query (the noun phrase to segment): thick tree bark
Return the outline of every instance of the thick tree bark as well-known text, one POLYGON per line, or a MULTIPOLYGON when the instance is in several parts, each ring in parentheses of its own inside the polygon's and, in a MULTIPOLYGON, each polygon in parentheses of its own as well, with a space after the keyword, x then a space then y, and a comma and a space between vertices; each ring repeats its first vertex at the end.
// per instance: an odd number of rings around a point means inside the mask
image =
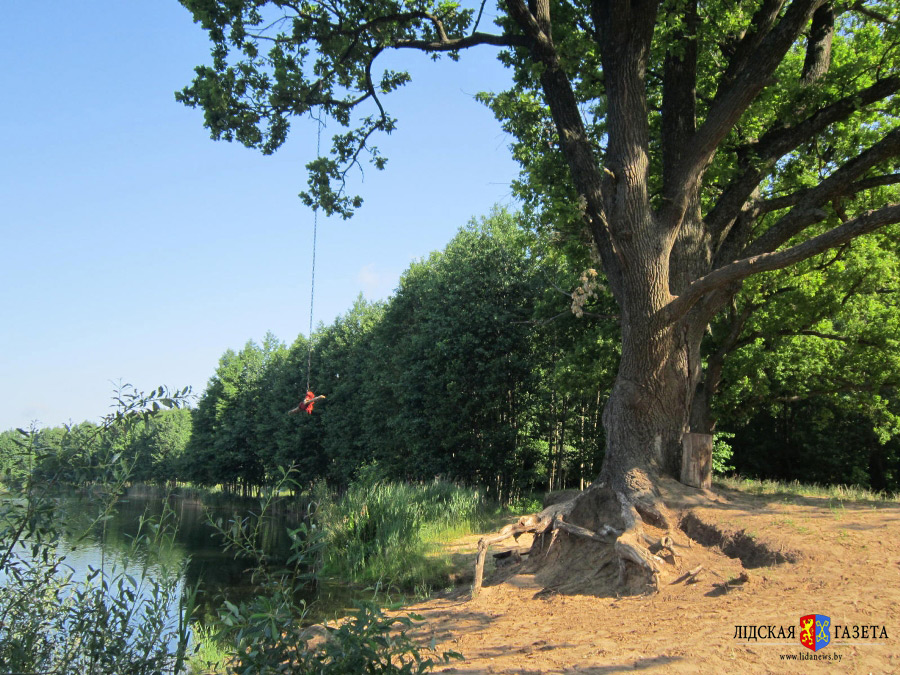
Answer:
POLYGON ((826 217, 823 205, 862 184, 871 168, 900 152, 900 132, 892 131, 812 189, 790 196, 792 202, 776 207, 791 209, 764 234, 752 240, 753 225, 768 206, 757 198, 760 184, 778 160, 827 126, 898 90, 900 80, 888 77, 847 98, 836 101, 795 124, 768 130, 739 161, 737 174, 712 210, 703 217, 700 196, 705 172, 725 138, 774 73, 786 53, 812 22, 804 82, 812 83, 827 71, 834 16, 826 0, 764 0, 728 56, 727 70, 701 124, 697 123, 697 2, 688 1, 663 65, 662 137, 652 145, 646 79, 659 0, 591 1, 591 17, 602 63, 606 102, 606 146, 598 149, 587 134, 569 77, 554 44, 549 3, 506 0, 510 16, 522 33, 534 60, 542 66, 540 81, 582 208, 582 214, 620 310, 621 356, 618 374, 603 415, 607 449, 599 477, 559 522, 539 513, 540 531, 529 564, 536 565, 565 533, 591 533, 608 526, 620 533, 614 547, 620 566, 620 582, 639 588, 658 584, 659 562, 644 548, 643 523, 667 530, 675 526, 657 490, 662 476, 680 476, 684 433, 713 433, 710 400, 718 389, 726 347, 711 356, 704 374, 700 347, 709 322, 738 292, 744 279, 759 272, 778 269, 900 219, 900 205, 890 205, 855 218, 792 247, 778 250, 795 236, 826 217), (650 199, 652 153, 657 153, 662 182, 657 205, 650 199))
MULTIPOLYGON (((699 340, 703 332, 692 329, 690 320, 666 321, 664 311, 675 293, 698 272, 685 262, 699 260, 700 267, 707 267, 709 255, 697 255, 705 245, 702 241, 696 185, 689 186, 684 209, 670 215, 655 213, 649 201, 649 133, 645 86, 645 71, 656 8, 655 3, 632 3, 629 14, 616 3, 595 3, 595 20, 602 28, 600 42, 609 99, 610 136, 606 159, 612 178, 605 194, 610 232, 624 260, 620 288, 622 351, 618 374, 603 416, 608 447, 599 479, 636 508, 642 518, 663 526, 669 525, 654 484, 660 474, 677 474, 680 458, 680 446, 699 368, 699 340)), ((666 166, 679 167, 695 132, 695 51, 690 47, 680 56, 667 58, 663 124, 670 133, 662 149, 666 166)), ((669 170, 663 172, 667 189, 674 189, 681 179, 669 170)), ((684 41, 690 44, 695 21, 686 22, 684 41)))
POLYGON ((618 375, 605 410, 603 419, 607 438, 607 452, 600 479, 613 487, 633 494, 640 481, 638 473, 654 476, 659 473, 674 473, 680 458, 678 447, 687 422, 686 412, 690 404, 690 353, 697 350, 686 343, 684 332, 677 326, 655 328, 650 321, 633 320, 623 330, 622 355, 618 375))
POLYGON ((829 2, 817 9, 813 16, 812 24, 808 41, 807 51, 801 78, 802 84, 810 84, 821 78, 829 69, 835 17, 832 3, 829 2))

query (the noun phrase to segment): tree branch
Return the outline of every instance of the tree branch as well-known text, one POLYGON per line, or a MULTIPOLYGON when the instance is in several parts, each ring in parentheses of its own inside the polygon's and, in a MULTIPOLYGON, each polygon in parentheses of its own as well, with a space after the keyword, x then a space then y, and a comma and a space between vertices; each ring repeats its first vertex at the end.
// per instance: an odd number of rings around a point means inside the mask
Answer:
MULTIPOLYGON (((549 13, 540 21, 531 13, 523 0, 506 0, 509 14, 523 32, 535 59, 544 66, 540 82, 555 125, 561 148, 566 159, 574 186, 583 200, 583 218, 597 247, 606 276, 613 294, 621 299, 621 281, 622 259, 617 249, 608 225, 603 196, 603 180, 590 138, 587 133, 570 80, 561 65, 551 36, 542 29, 542 23, 549 27, 549 13)), ((549 8, 541 8, 539 12, 549 12, 549 8)))
POLYGON ((454 51, 479 45, 490 45, 504 47, 526 47, 530 44, 523 36, 515 35, 498 35, 476 32, 465 37, 453 39, 448 38, 436 41, 420 40, 399 40, 394 42, 389 46, 399 49, 416 49, 428 52, 454 51))
MULTIPOLYGON (((686 154, 677 170, 682 179, 672 184, 670 191, 665 196, 669 199, 663 213, 663 221, 676 224, 680 223, 692 192, 691 188, 698 182, 721 142, 764 87, 792 45, 808 23, 814 12, 825 0, 793 0, 780 22, 758 41, 758 46, 750 52, 745 64, 736 74, 733 81, 723 87, 716 96, 705 120, 695 134, 690 144, 690 151, 686 154)), ((775 6, 781 3, 773 2, 764 4, 775 6)))
MULTIPOLYGON (((813 188, 807 188, 779 197, 762 200, 756 205, 754 210, 757 216, 797 205, 801 200, 810 194, 813 188)), ((852 195, 870 189, 900 183, 900 174, 888 174, 880 176, 876 176, 861 180, 851 184, 838 195, 842 197, 852 195)))
POLYGON ((855 344, 870 347, 879 347, 877 343, 857 337, 850 337, 805 329, 783 329, 770 333, 765 333, 761 331, 756 331, 745 336, 731 346, 743 346, 751 343, 757 339, 762 338, 766 338, 771 335, 782 337, 795 337, 799 336, 814 337, 826 340, 838 341, 847 344, 855 344))
MULTIPOLYGON (((756 142, 738 152, 743 158, 744 169, 742 174, 732 180, 705 219, 717 250, 721 248, 733 224, 753 192, 779 159, 835 123, 846 119, 855 112, 873 103, 884 99, 900 91, 900 76, 891 76, 880 80, 865 89, 855 92, 816 111, 798 123, 784 122, 769 130, 756 142)), ((803 110, 795 110, 791 117, 795 119, 803 115, 803 110)), ((743 248, 743 242, 733 248, 743 248)))
POLYGON ((728 284, 741 281, 754 274, 780 269, 808 258, 889 224, 900 222, 900 204, 891 204, 858 217, 813 238, 784 250, 756 255, 736 261, 715 270, 693 282, 681 295, 677 296, 661 310, 664 323, 672 323, 686 314, 694 304, 706 294, 728 284))
POLYGON ((779 330, 776 334, 782 336, 801 336, 816 337, 821 339, 837 341, 849 344, 856 344, 873 347, 878 345, 874 342, 864 339, 826 333, 810 330, 805 330, 791 331, 787 329, 779 330))
POLYGON ((859 13, 867 17, 888 25, 894 25, 898 22, 882 14, 865 6, 862 1, 858 1, 851 6, 850 9, 859 13))
POLYGON ((807 46, 807 50, 801 78, 801 82, 805 85, 811 84, 826 74, 830 66, 835 14, 831 0, 814 12, 807 46))
POLYGON ((517 320, 510 323, 514 324, 546 325, 566 316, 571 314, 571 309, 566 309, 551 317, 543 319, 517 320))
POLYGON ((759 8, 751 19, 749 26, 735 43, 731 45, 723 45, 722 50, 725 55, 730 56, 728 65, 722 77, 721 86, 723 90, 732 83, 739 73, 745 69, 752 55, 758 48, 761 41, 771 32, 784 5, 786 0, 763 0, 759 8))
POLYGON ((664 62, 662 112, 662 135, 663 195, 670 193, 669 187, 679 179, 676 169, 692 136, 696 132, 697 27, 699 22, 696 0, 693 0, 685 10, 685 26, 682 34, 678 35, 667 54, 664 62))
POLYGON ((743 255, 750 257, 775 250, 813 223, 822 220, 820 207, 838 196, 845 194, 857 179, 874 166, 900 154, 900 128, 890 132, 881 140, 839 168, 817 186, 811 189, 801 198, 793 209, 780 219, 756 240, 747 246, 743 255))
POLYGON ((825 396, 844 393, 867 392, 876 392, 884 394, 892 393, 898 385, 895 383, 888 382, 883 384, 875 385, 868 383, 848 383, 838 387, 830 388, 822 388, 810 390, 803 394, 783 395, 779 396, 754 397, 754 400, 760 401, 767 400, 773 400, 784 402, 796 402, 819 396, 825 396))

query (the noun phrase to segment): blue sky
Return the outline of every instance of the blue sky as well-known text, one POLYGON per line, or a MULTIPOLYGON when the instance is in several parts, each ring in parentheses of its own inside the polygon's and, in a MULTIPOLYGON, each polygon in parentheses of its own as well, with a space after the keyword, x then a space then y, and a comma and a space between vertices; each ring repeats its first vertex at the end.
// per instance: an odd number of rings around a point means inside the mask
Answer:
MULTIPOLYGON (((0 110, 0 231, 4 261, 0 267, 0 430, 37 422, 45 426, 101 417, 108 409, 113 382, 121 380, 147 390, 161 384, 202 390, 224 351, 262 337, 268 329, 287 342, 308 331, 312 216, 296 196, 305 184, 304 164, 315 155, 315 124, 298 119, 288 144, 270 158, 236 144, 211 141, 199 113, 175 102, 173 93, 190 82, 195 64, 209 63, 207 37, 176 0, 96 0, 86 3, 6 3, 3 12, 0 81, 5 100, 0 110)), ((366 203, 352 220, 319 219, 315 321, 329 324, 362 293, 370 300, 388 297, 409 262, 445 245, 471 217, 486 214, 494 203, 515 208, 509 185, 518 172, 508 153, 511 140, 473 94, 508 88, 511 76, 496 62, 493 48, 482 48, 455 63, 407 53, 380 57, 379 67, 408 67, 414 81, 387 99, 389 110, 400 119, 398 131, 377 143, 390 162, 383 173, 369 168, 358 188, 366 203)))

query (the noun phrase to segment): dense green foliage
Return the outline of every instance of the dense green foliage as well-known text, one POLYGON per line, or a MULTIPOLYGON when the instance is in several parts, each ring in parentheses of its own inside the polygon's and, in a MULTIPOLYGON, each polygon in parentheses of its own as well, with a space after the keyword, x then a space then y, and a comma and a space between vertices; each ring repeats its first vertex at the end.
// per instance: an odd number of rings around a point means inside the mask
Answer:
POLYGON ((740 474, 792 480, 850 484, 892 491, 900 489, 900 398, 897 393, 900 382, 900 232, 894 226, 830 254, 821 255, 791 269, 752 280, 737 297, 734 305, 713 324, 707 346, 710 358, 722 364, 722 382, 712 406, 721 428, 735 431, 733 465, 740 474))
POLYGON ((154 415, 137 419, 126 428, 113 428, 88 422, 69 426, 34 429, 26 450, 20 443, 21 433, 13 429, 0 433, 0 471, 7 487, 20 487, 31 478, 43 482, 60 482, 74 485, 99 481, 109 466, 121 460, 128 464, 131 481, 162 484, 179 480, 185 470, 183 454, 191 437, 193 427, 191 410, 187 408, 160 410, 154 415))
MULTIPOLYGON (((362 465, 376 461, 385 479, 430 483, 437 477, 482 489, 490 500, 508 501, 537 490, 579 487, 598 475, 604 439, 600 417, 617 365, 616 319, 609 294, 589 269, 577 276, 570 271, 587 263, 522 227, 525 221, 500 212, 459 232, 446 249, 410 266, 390 300, 373 304, 361 299, 330 326, 320 326, 313 336, 311 386, 328 397, 309 415, 286 415, 305 391, 308 340, 302 335, 289 347, 271 335, 224 354, 195 410, 164 410, 124 431, 102 433, 91 423, 36 432, 31 455, 22 456, 15 431, 0 433, 0 464, 7 487, 21 486, 26 479, 89 481, 116 456, 129 461, 134 481, 164 483, 177 481, 249 491, 270 483, 283 467, 295 467, 297 480, 306 487, 324 479, 333 487, 345 488, 362 465)), ((715 471, 784 479, 851 484, 891 491, 900 488, 897 381, 900 370, 897 239, 891 231, 797 267, 755 280, 710 329, 709 360, 727 354, 712 412, 718 421, 715 471)))
POLYGON ((14 443, 8 434, 4 446, 5 460, 12 455, 38 462, 39 471, 15 476, 21 496, 0 499, 0 660, 5 672, 95 675, 110 673, 137 675, 182 671, 188 642, 187 617, 191 614, 192 594, 181 590, 182 567, 172 568, 160 554, 172 532, 165 524, 174 515, 166 510, 161 520, 144 522, 146 527, 133 539, 129 553, 120 561, 103 560, 80 578, 66 562, 67 551, 96 529, 102 529, 126 483, 130 481, 133 463, 122 457, 99 461, 98 448, 112 447, 151 422, 151 410, 183 403, 186 390, 169 396, 162 388, 146 396, 126 387, 117 391, 118 409, 99 424, 45 432, 18 432, 14 443), (104 486, 91 493, 92 519, 82 526, 65 518, 56 489, 77 487, 84 476, 104 486), (47 452, 46 442, 58 442, 58 452, 47 452), (57 461, 60 455, 65 456, 65 465, 57 461))
MULTIPOLYGON (((784 414, 776 408, 810 398, 874 428, 880 444, 897 434, 896 231, 853 239, 899 221, 898 2, 848 3, 812 0, 722 3, 716 0, 568 3, 502 2, 494 8, 494 26, 482 22, 484 7, 432 0, 402 4, 392 0, 317 2, 181 0, 210 37, 212 57, 177 99, 203 110, 211 135, 272 153, 286 140, 291 122, 323 113, 342 127, 328 155, 310 164, 307 204, 348 217, 362 200, 347 194, 346 171, 369 156, 378 169, 386 164, 372 144, 379 134, 399 125, 387 108, 393 91, 410 81, 407 72, 382 69, 384 52, 413 50, 456 58, 461 49, 494 47, 514 75, 511 90, 480 95, 514 140, 513 153, 523 169, 514 189, 541 241, 553 243, 541 261, 564 260, 570 275, 585 269, 580 285, 585 297, 604 276, 620 307, 596 313, 619 315, 623 339, 624 386, 614 389, 607 424, 614 478, 633 464, 657 464, 648 449, 656 433, 663 440, 667 471, 673 471, 686 419, 694 432, 737 432, 760 416, 784 414), (623 401, 636 384, 647 402, 623 401)), ((414 395, 402 389, 403 402, 422 414, 402 422, 418 465, 456 476, 459 469, 503 495, 522 481, 557 486, 596 471, 599 403, 607 394, 615 340, 564 340, 565 329, 530 334, 530 366, 542 387, 529 392, 541 403, 504 399, 502 385, 492 392, 494 411, 504 402, 507 428, 482 436, 484 421, 459 408, 465 426, 441 427, 434 401, 473 401, 461 362, 429 371, 444 332, 427 341, 405 376, 444 375, 435 397, 434 380, 422 378, 414 395), (443 443, 448 429, 457 436, 450 463, 443 443), (574 369, 561 364, 574 354, 574 369), (464 435, 476 428, 477 443, 464 435)), ((826 462, 835 481, 867 478, 842 462, 826 462)), ((392 437, 392 415, 366 418, 385 428, 366 448, 392 437)), ((314 462, 327 474, 330 449, 318 446, 314 462)), ((413 351, 416 336, 396 334, 400 348, 413 351)), ((892 483, 891 459, 878 463, 886 473, 874 481, 892 483)), ((384 314, 403 311, 402 291, 384 314)), ((372 346, 378 367, 393 362, 372 346)), ((509 383, 528 385, 509 369, 509 383)), ((397 391, 388 387, 381 392, 397 401, 397 391)))
MULTIPOLYGON (((600 417, 617 365, 616 323, 611 298, 589 268, 578 277, 567 271, 587 262, 545 244, 502 212, 460 232, 445 250, 409 267, 393 297, 385 303, 358 301, 350 311, 313 336, 312 381, 315 391, 328 394, 312 415, 285 416, 304 390, 307 343, 303 336, 289 349, 267 337, 262 348, 250 343, 239 354, 226 353, 195 414, 199 421, 220 414, 219 439, 198 423, 188 453, 189 479, 209 483, 240 483, 290 464, 298 467, 300 480, 310 483, 321 478, 343 487, 363 464, 375 460, 388 478, 430 482, 436 475, 486 489, 488 497, 507 500, 532 490, 579 486, 594 479, 602 459, 603 435, 600 417), (239 426, 229 419, 230 405, 238 405, 236 419, 245 419, 249 404, 236 403, 266 399, 256 416, 257 432, 246 443, 233 435, 239 426), (228 442, 253 455, 254 473, 245 476, 225 466, 228 442)), ((728 354, 712 409, 718 424, 716 470, 768 477, 861 485, 886 490, 900 489, 900 443, 897 439, 898 318, 897 241, 889 232, 783 272, 758 279, 710 329, 709 358, 728 354), (803 432, 784 433, 792 405, 817 411, 803 432)))
POLYGON ((742 475, 821 484, 857 485, 879 491, 896 492, 900 489, 900 437, 895 436, 884 443, 874 428, 871 419, 857 411, 858 402, 855 397, 835 396, 772 405, 752 418, 732 442, 734 453, 732 463, 742 475))
POLYGON ((260 346, 250 341, 240 352, 226 351, 194 414, 194 428, 180 478, 207 485, 258 486, 284 466, 294 466, 304 485, 323 479, 344 487, 359 467, 375 460, 388 478, 430 482, 436 477, 485 487, 490 498, 505 501, 539 486, 553 487, 593 480, 603 455, 599 419, 604 397, 601 385, 615 368, 615 347, 602 321, 579 320, 570 309, 572 297, 553 288, 572 287, 577 282, 557 259, 542 254, 532 236, 508 214, 500 213, 462 230, 444 250, 410 266, 394 296, 385 304, 360 300, 345 314, 313 335, 311 387, 327 396, 312 415, 286 415, 305 391, 308 342, 302 335, 290 348, 268 335, 260 346))

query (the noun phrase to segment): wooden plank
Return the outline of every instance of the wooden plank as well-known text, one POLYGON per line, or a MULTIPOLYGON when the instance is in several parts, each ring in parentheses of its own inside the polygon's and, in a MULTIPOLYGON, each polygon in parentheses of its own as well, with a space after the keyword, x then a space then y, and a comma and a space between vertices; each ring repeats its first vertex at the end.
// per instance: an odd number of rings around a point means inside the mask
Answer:
POLYGON ((712 434, 705 434, 688 432, 683 435, 682 450, 681 482, 689 486, 706 489, 711 487, 712 456, 713 438, 712 434))

